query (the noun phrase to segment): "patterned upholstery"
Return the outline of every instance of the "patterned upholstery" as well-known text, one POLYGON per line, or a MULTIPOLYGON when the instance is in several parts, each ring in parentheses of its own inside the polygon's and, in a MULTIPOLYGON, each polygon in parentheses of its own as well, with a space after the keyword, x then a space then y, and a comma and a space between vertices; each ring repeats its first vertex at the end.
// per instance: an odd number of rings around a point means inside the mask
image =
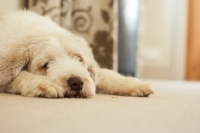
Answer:
POLYGON ((57 23, 63 27, 70 30, 76 34, 83 36, 87 40, 93 51, 95 58, 98 62, 101 67, 105 68, 114 69, 116 70, 117 66, 117 0, 28 0, 28 5, 29 9, 37 13, 42 15, 49 16, 57 23))

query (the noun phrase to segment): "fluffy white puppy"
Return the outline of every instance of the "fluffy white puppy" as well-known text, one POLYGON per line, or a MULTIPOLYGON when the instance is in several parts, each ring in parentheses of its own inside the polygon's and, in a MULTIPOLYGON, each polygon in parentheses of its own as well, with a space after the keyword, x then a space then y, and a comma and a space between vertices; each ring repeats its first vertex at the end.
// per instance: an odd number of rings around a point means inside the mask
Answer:
POLYGON ((30 11, 22 11, 15 13, 0 14, 0 89, 12 93, 20 94, 26 96, 55 98, 62 97, 79 97, 86 98, 94 96, 96 91, 101 93, 128 96, 147 96, 151 94, 153 86, 149 84, 131 77, 125 77, 111 70, 99 68, 86 41, 80 37, 79 37, 60 27, 49 18, 40 16, 30 11))

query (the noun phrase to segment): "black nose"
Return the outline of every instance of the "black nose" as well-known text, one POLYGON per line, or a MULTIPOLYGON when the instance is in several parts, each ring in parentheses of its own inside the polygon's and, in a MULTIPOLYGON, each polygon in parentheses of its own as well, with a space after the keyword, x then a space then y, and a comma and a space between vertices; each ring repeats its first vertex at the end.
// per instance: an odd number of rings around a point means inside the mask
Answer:
POLYGON ((78 77, 73 77, 68 80, 69 87, 70 85, 71 90, 78 91, 80 91, 83 87, 83 81, 78 77))

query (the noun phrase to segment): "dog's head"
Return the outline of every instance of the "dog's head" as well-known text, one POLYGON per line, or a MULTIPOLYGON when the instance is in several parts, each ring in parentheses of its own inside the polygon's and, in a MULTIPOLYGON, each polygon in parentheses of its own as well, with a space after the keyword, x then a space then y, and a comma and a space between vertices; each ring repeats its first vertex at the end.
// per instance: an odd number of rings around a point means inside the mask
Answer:
POLYGON ((95 69, 96 65, 91 52, 85 41, 81 38, 70 33, 66 32, 57 32, 53 33, 38 33, 33 36, 27 36, 21 40, 18 40, 17 44, 12 46, 8 53, 3 60, 0 61, 0 75, 1 73, 0 82, 0 86, 5 85, 12 81, 20 72, 23 68, 24 69, 34 74, 47 76, 54 82, 63 88, 66 97, 90 97, 95 95, 95 90, 96 74, 95 69))

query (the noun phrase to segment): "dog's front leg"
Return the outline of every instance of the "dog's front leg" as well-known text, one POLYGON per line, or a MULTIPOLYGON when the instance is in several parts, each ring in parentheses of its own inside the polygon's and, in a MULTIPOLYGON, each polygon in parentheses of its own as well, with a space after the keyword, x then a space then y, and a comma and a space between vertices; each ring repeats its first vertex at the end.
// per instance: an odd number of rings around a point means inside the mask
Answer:
POLYGON ((15 93, 20 94, 24 96, 39 97, 45 97, 49 98, 53 97, 54 98, 59 97, 63 97, 64 95, 64 89, 56 84, 48 78, 49 77, 39 75, 35 75, 26 71, 21 71, 17 77, 8 85, 8 89, 7 91, 11 93, 15 93))
POLYGON ((99 80, 97 86, 97 92, 106 94, 110 94, 126 96, 136 96, 143 97, 148 96, 153 93, 152 88, 153 90, 154 86, 150 84, 143 81, 141 81, 136 78, 130 77, 126 77, 119 74, 111 70, 105 69, 98 69, 97 71, 99 80))

